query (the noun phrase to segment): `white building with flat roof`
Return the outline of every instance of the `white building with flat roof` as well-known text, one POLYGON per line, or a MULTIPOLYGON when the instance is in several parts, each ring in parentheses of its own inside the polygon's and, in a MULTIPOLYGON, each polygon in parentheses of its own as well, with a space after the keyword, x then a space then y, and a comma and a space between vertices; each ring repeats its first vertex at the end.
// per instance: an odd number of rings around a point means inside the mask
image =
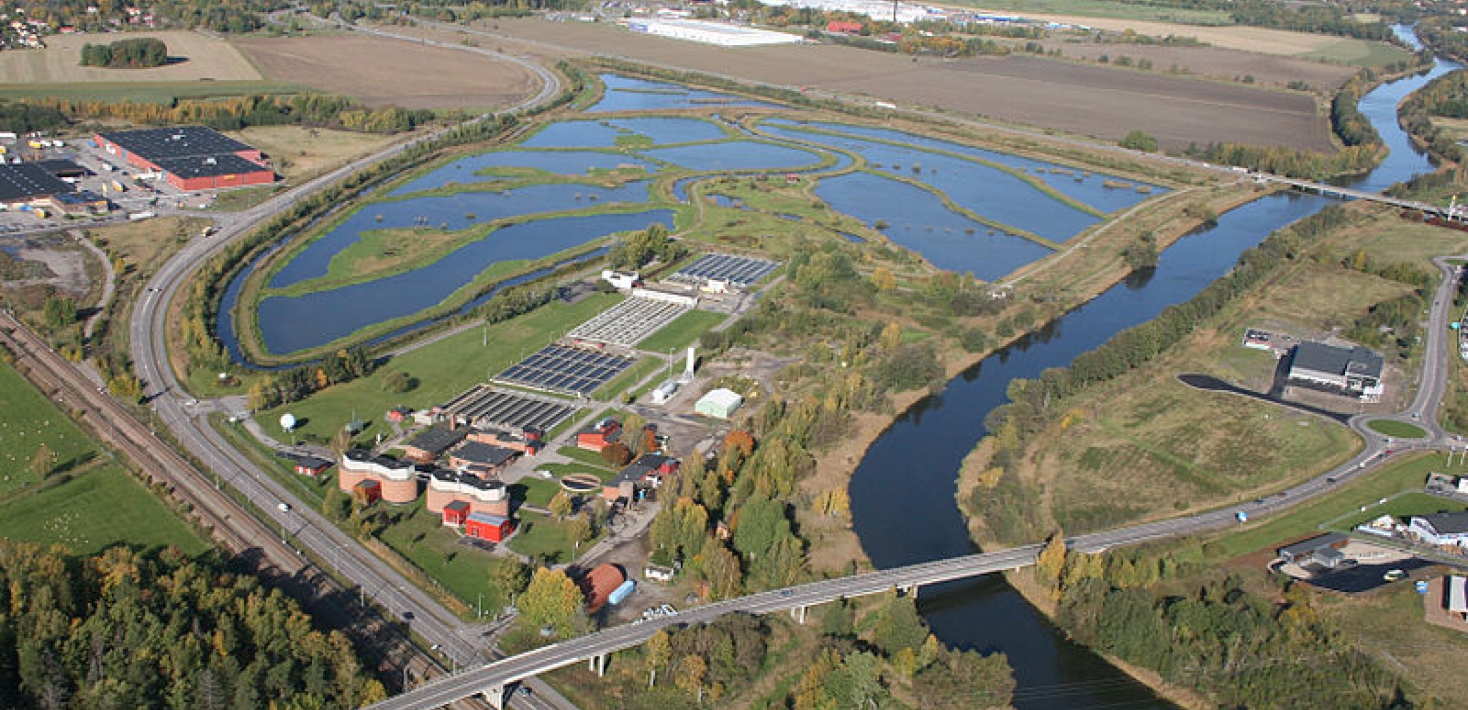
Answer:
POLYGON ((723 23, 684 19, 653 18, 649 19, 631 19, 623 21, 630 31, 635 32, 726 47, 741 47, 799 43, 804 40, 800 35, 723 23))

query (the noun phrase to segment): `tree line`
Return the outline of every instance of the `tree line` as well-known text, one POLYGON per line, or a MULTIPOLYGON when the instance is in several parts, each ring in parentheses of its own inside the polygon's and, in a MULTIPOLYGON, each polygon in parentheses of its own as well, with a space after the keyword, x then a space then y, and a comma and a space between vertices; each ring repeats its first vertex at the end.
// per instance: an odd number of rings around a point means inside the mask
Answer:
POLYGON ((1315 707, 1405 710, 1416 706, 1406 698, 1398 676, 1354 644, 1315 606, 1307 586, 1293 581, 1279 582, 1260 592, 1236 575, 1159 558, 1112 552, 1095 555, 1066 552, 1058 533, 1041 555, 1035 574, 1058 600, 1057 623, 1078 642, 1159 674, 1165 682, 1198 690, 1223 707, 1256 708, 1261 710, 1315 707))
POLYGON ((993 409, 985 419, 984 427, 993 445, 990 470, 980 475, 981 481, 966 501, 966 511, 983 520, 993 535, 1009 543, 1035 538, 1034 521, 1016 511, 1033 510, 1038 495, 1019 477, 1018 468, 1030 443, 1067 412, 1066 399, 1096 384, 1110 381, 1141 367, 1190 335, 1199 324, 1208 322, 1230 304, 1296 259, 1305 258, 1304 250, 1323 235, 1351 221, 1350 212, 1340 205, 1333 205, 1270 235, 1258 246, 1244 251, 1234 268, 1187 301, 1167 307, 1155 319, 1119 332, 1100 347, 1077 356, 1068 367, 1047 368, 1037 379, 1018 378, 1008 383, 1008 402, 993 409))
POLYGON ((1462 119, 1468 117, 1468 83, 1462 76, 1463 72, 1450 72, 1431 81, 1407 97, 1399 107, 1399 119, 1408 132, 1420 140, 1430 151, 1441 159, 1457 163, 1463 162, 1464 151, 1452 133, 1434 124, 1432 117, 1437 116, 1462 119))
POLYGON ((299 125, 375 133, 396 133, 410 130, 434 120, 433 112, 426 110, 410 110, 392 106, 375 109, 364 108, 352 98, 312 93, 287 95, 250 95, 231 98, 185 99, 164 103, 124 101, 117 102, 51 97, 23 100, 42 109, 54 110, 74 120, 117 119, 140 125, 204 125, 220 130, 236 130, 250 126, 299 125))
POLYGON ((266 588, 254 576, 235 572, 214 554, 191 560, 173 548, 147 553, 118 546, 88 557, 72 557, 64 549, 0 540, 0 623, 0 706, 22 709, 97 708, 258 709, 305 710, 326 707, 354 707, 386 699, 384 687, 366 674, 345 635, 316 631, 309 616, 279 590, 266 588))
POLYGON ((164 42, 155 38, 136 38, 122 40, 108 44, 96 44, 86 43, 82 46, 80 63, 84 66, 111 68, 143 68, 163 66, 169 61, 168 50, 164 42))

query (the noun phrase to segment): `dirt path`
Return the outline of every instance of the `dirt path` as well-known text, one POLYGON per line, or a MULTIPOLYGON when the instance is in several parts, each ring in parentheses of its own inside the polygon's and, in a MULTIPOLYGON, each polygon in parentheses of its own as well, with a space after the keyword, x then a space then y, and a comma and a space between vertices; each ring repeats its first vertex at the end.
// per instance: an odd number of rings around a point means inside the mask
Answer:
POLYGON ((114 296, 116 287, 116 275, 111 261, 103 251, 78 231, 73 230, 69 233, 101 263, 104 274, 103 283, 103 291, 96 306, 96 310, 87 320, 84 327, 84 338, 90 341, 96 327, 114 296))

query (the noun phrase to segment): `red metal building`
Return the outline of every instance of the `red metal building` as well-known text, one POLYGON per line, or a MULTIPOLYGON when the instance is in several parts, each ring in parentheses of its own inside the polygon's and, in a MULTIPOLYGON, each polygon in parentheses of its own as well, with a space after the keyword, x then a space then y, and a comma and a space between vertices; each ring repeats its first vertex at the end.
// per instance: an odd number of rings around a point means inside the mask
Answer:
MULTIPOLYGON (((514 526, 512 521, 505 517, 479 512, 468 514, 465 523, 465 529, 466 535, 494 542, 501 542, 509 536, 513 531, 514 526)), ((447 506, 445 510, 447 515, 447 506)))
POLYGON ((466 523, 470 514, 471 508, 468 502, 460 500, 455 500, 444 506, 442 516, 443 525, 448 526, 460 526, 466 523))
POLYGON ((94 138, 98 146, 110 154, 122 157, 128 164, 145 171, 160 173, 171 184, 181 190, 194 191, 274 183, 276 176, 264 163, 264 155, 257 149, 202 126, 177 127, 95 134, 94 138))

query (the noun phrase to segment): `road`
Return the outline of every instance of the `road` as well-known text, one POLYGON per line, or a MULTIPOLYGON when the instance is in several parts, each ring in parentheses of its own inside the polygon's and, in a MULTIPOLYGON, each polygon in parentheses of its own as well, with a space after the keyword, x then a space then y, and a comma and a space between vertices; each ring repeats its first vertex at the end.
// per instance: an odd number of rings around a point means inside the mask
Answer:
MULTIPOLYGON (((891 588, 927 584, 985 574, 1030 565, 1042 546, 1037 544, 806 584, 712 604, 676 615, 609 629, 518 655, 416 689, 370 707, 380 710, 430 709, 485 690, 600 655, 640 644, 662 627, 706 622, 728 613, 767 613, 884 591, 891 588)), ((1067 539, 1070 549, 1092 553, 1158 539, 1196 534, 1241 524, 1240 515, 1252 521, 1308 501, 1351 479, 1370 474, 1389 459, 1411 451, 1439 448, 1450 441, 1435 421, 1447 383, 1447 315, 1457 283, 1456 269, 1441 258, 1434 260, 1442 274, 1426 324, 1427 339, 1418 389, 1406 413, 1391 416, 1359 415, 1350 419, 1350 425, 1365 441, 1362 450, 1341 465, 1310 480, 1262 499, 1186 517, 1155 521, 1067 539), (1392 441, 1367 427, 1369 420, 1385 418, 1409 422, 1427 429, 1429 436, 1388 449, 1392 441)))
MULTIPOLYGON (((315 511, 295 504, 296 499, 209 426, 204 413, 183 391, 167 357, 168 306, 181 291, 193 272, 207 259, 301 199, 367 167, 454 129, 448 128, 391 147, 281 193, 246 211, 222 216, 215 237, 193 239, 158 270, 134 308, 130 326, 131 354, 138 374, 160 422, 172 430, 179 444, 208 466, 217 480, 226 481, 268 517, 269 524, 284 538, 311 551, 358 587, 360 594, 371 598, 440 650, 449 666, 466 664, 479 660, 478 628, 463 624, 433 599, 315 511)), ((509 110, 521 111, 547 103, 561 91, 558 77, 541 66, 513 57, 499 56, 531 71, 543 81, 540 92, 509 110)))

